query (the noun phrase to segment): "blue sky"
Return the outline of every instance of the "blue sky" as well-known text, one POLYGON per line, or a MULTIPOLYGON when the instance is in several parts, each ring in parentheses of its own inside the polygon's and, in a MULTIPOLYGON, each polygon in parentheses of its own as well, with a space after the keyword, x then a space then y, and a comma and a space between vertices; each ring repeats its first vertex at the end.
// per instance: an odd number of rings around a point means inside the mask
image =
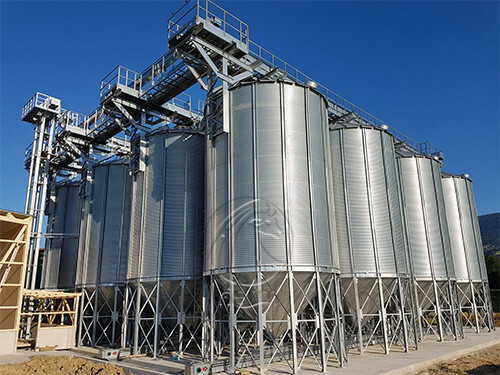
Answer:
MULTIPOLYGON (((339 2, 335 1, 310 2, 292 1, 224 1, 218 3, 250 26, 250 38, 332 90, 418 141, 431 141, 445 152, 445 171, 453 173, 469 173, 473 180, 479 215, 500 211, 499 16, 499 2, 463 1, 422 2, 398 1, 339 2)), ((76 2, 70 1, 49 2, 0 1, 0 208, 23 211, 28 172, 23 169, 24 150, 33 139, 32 127, 20 119, 21 108, 37 90, 59 98, 64 108, 88 114, 98 106, 100 80, 119 64, 140 72, 167 50, 167 21, 170 15, 182 5, 184 1, 142 2, 76 2)))

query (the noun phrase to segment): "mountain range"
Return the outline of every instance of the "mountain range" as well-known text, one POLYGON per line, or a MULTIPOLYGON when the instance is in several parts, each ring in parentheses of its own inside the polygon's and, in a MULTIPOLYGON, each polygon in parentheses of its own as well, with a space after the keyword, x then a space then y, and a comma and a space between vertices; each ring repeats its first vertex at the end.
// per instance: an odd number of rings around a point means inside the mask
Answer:
POLYGON ((500 213, 493 213, 479 216, 479 222, 484 251, 485 255, 496 255, 500 258, 500 213))

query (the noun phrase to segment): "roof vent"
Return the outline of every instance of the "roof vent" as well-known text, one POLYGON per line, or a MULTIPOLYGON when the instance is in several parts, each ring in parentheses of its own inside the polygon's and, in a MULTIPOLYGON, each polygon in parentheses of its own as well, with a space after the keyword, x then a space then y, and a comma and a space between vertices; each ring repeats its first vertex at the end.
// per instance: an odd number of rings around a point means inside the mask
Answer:
POLYGON ((305 82, 305 86, 309 87, 313 89, 316 89, 318 87, 318 83, 314 81, 310 80, 308 80, 305 82))

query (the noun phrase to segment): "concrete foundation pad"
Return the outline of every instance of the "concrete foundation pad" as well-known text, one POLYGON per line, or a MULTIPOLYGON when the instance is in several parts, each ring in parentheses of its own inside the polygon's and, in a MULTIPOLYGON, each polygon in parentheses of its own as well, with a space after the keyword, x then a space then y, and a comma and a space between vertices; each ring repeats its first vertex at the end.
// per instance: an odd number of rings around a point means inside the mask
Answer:
MULTIPOLYGON (((325 374, 350 375, 398 375, 411 374, 425 369, 437 363, 451 360, 500 343, 500 330, 488 333, 482 332, 477 334, 471 331, 466 332, 466 339, 457 341, 451 340, 440 342, 429 340, 419 344, 419 350, 412 349, 409 353, 405 353, 399 348, 395 347, 388 355, 384 355, 378 347, 369 347, 366 353, 362 355, 350 353, 348 363, 341 369, 333 360, 329 360, 329 366, 325 374)), ((183 361, 178 362, 167 358, 154 359, 150 357, 128 359, 116 362, 118 366, 123 367, 126 372, 131 371, 137 375, 172 374, 182 373, 184 366, 183 361)), ((98 359, 98 349, 85 347, 68 350, 39 352, 27 351, 19 351, 15 354, 5 355, 0 355, 0 364, 27 361, 32 355, 66 355, 80 357, 97 362, 104 362, 98 359)), ((308 357, 303 364, 300 374, 321 374, 314 360, 308 357)), ((276 363, 265 373, 270 375, 285 374, 290 373, 289 368, 283 363, 276 363)), ((253 374, 258 374, 257 368, 246 368, 253 374)))
POLYGON ((396 375, 411 374, 415 372, 423 370, 437 363, 451 360, 500 343, 500 330, 488 333, 484 332, 479 333, 467 332, 464 340, 445 340, 444 342, 428 341, 419 344, 419 349, 406 353, 399 351, 391 351, 389 355, 379 354, 370 352, 363 355, 355 354, 349 356, 349 362, 343 369, 326 372, 331 374, 354 375, 362 374, 367 375, 396 375))

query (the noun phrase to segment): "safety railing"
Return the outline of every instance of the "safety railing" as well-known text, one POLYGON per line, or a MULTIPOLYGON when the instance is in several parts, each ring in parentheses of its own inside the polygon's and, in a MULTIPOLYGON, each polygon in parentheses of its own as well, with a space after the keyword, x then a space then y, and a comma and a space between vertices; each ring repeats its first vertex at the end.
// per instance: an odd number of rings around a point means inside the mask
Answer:
POLYGON ((196 110, 197 109, 192 108, 192 103, 191 96, 187 94, 183 93, 182 93, 175 97, 168 102, 169 103, 176 107, 181 108, 190 112, 192 112, 196 110))
POLYGON ((84 115, 79 113, 68 110, 62 109, 61 111, 61 115, 59 119, 59 122, 61 126, 66 126, 68 125, 80 128, 87 130, 86 126, 86 122, 87 116, 84 115))
POLYGON ((141 75, 138 73, 122 66, 118 66, 110 72, 101 82, 100 95, 102 100, 103 96, 104 97, 113 89, 119 84, 120 85, 129 87, 140 92, 141 88, 141 75))
MULTIPOLYGON (((371 114, 320 84, 317 85, 317 90, 322 93, 331 105, 346 112, 352 112, 359 116, 366 123, 375 127, 380 127, 384 125, 388 127, 388 131, 395 136, 395 138, 406 143, 415 150, 430 155, 441 152, 436 146, 429 142, 420 143, 405 135, 371 114)), ((251 41, 249 42, 249 53, 254 57, 260 60, 273 69, 280 69, 289 79, 303 84, 309 81, 313 81, 310 77, 300 71, 262 47, 251 41)))
MULTIPOLYGON (((197 17, 207 20, 228 34, 247 45, 250 55, 266 64, 272 69, 279 69, 291 80, 304 84, 308 81, 313 81, 311 78, 264 48, 249 40, 249 29, 248 25, 233 15, 209 0, 198 0, 194 3, 188 2, 175 13, 171 17, 168 22, 168 34, 169 40, 175 36, 180 36, 192 26, 192 20, 197 17)), ((140 74, 126 68, 119 66, 112 71, 101 83, 101 97, 105 95, 118 84, 130 87, 145 95, 159 82, 163 82, 170 76, 177 76, 184 67, 183 62, 177 59, 170 50, 152 65, 140 74)), ((419 143, 395 129, 389 126, 384 122, 319 83, 316 89, 324 95, 330 104, 330 109, 345 113, 354 112, 360 119, 368 124, 376 127, 387 126, 389 132, 415 150, 430 155, 436 154, 441 151, 430 142, 419 143)), ((182 103, 181 107, 187 107, 194 112, 190 102, 183 103, 181 99, 174 98, 172 102, 182 103)))
POLYGON ((441 157, 443 157, 442 151, 433 144, 427 141, 419 144, 420 148, 419 151, 427 155, 431 155, 441 157))
POLYGON ((89 134, 98 130, 96 129, 102 128, 102 126, 110 121, 103 107, 98 107, 97 109, 93 111, 90 115, 86 117, 82 126, 83 127, 88 130, 89 134))
POLYGON ((242 43, 248 46, 249 42, 249 29, 248 25, 232 14, 228 12, 216 4, 209 0, 198 0, 191 7, 189 1, 175 13, 171 17, 168 22, 168 37, 169 41, 173 37, 181 37, 187 29, 191 26, 191 22, 195 16, 208 21, 242 43))
POLYGON ((22 114, 21 118, 24 119, 29 112, 35 107, 39 93, 37 92, 25 105, 22 110, 22 114))
POLYGON ((25 105, 22 110, 22 114, 21 118, 24 119, 35 107, 45 109, 55 113, 59 113, 61 109, 60 108, 60 100, 39 92, 37 92, 25 105))
POLYGON ((193 4, 188 1, 176 12, 172 14, 168 21, 168 39, 170 40, 174 35, 179 37, 183 35, 185 30, 190 26, 192 20, 195 18, 198 13, 198 1, 193 4))
POLYGON ((142 72, 140 76, 141 86, 141 94, 145 94, 151 89, 155 87, 157 83, 162 82, 170 75, 178 72, 181 68, 185 68, 183 63, 176 58, 171 51, 169 51, 157 60, 150 66, 142 72))

